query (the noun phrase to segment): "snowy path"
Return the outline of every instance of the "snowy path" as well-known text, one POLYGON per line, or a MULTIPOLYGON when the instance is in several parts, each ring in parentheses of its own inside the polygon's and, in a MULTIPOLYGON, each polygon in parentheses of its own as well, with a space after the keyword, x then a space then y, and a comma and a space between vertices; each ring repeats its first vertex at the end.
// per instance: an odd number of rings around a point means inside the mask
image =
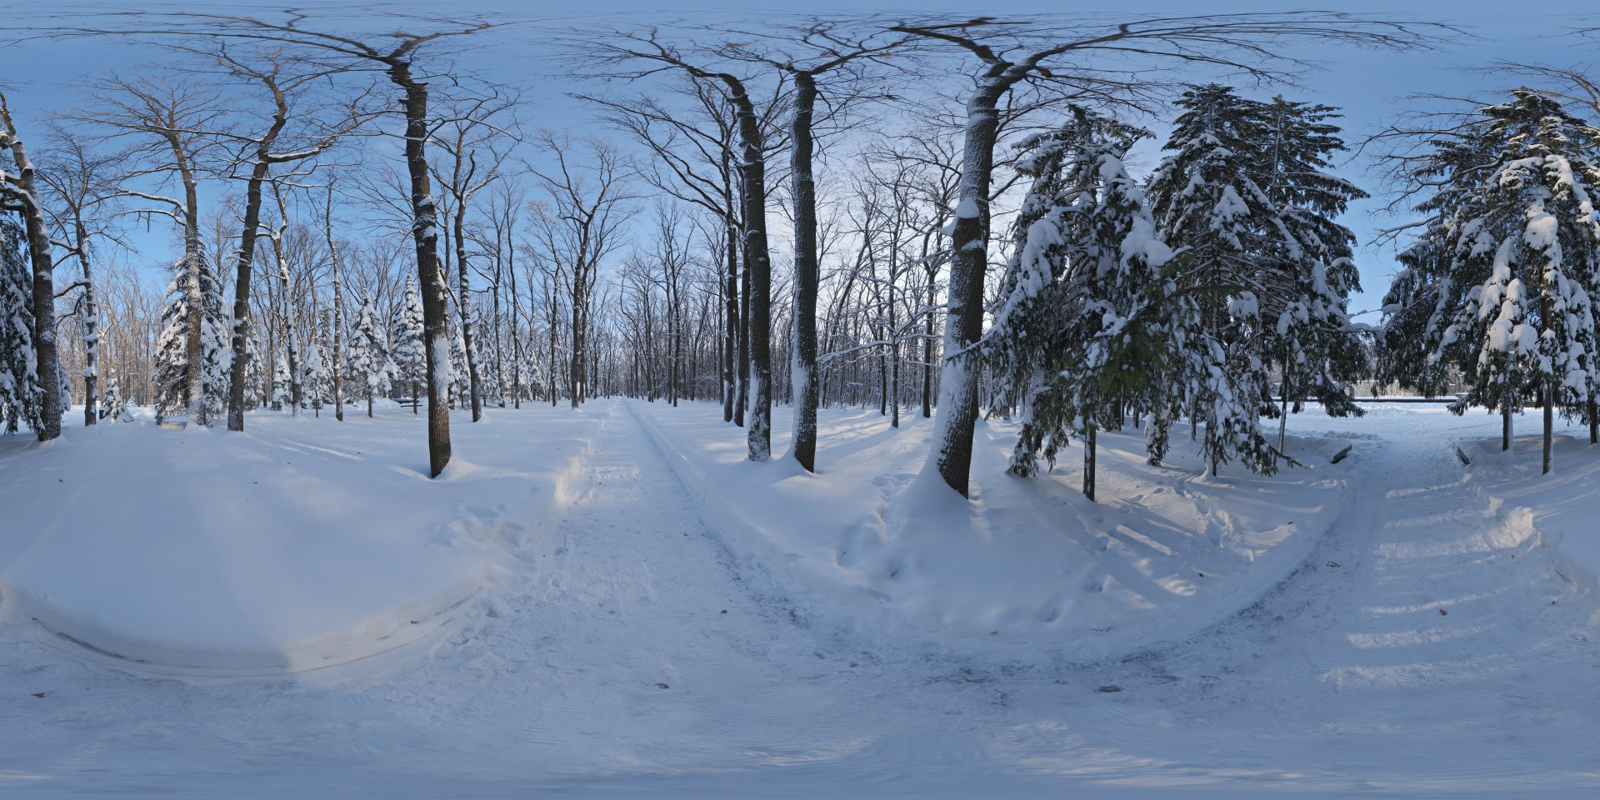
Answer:
POLYGON ((546 789, 574 796, 1034 796, 1147 797, 1166 786, 1223 797, 1310 792, 1333 797, 1375 790, 1409 796, 1592 796, 1600 782, 1599 649, 1587 617, 1594 610, 1464 484, 1441 430, 1400 419, 1337 424, 1364 434, 1379 425, 1387 441, 1364 441, 1355 454, 1370 475, 1370 494, 1327 536, 1307 566, 1251 611, 1173 648, 1110 663, 1075 664, 1067 652, 1048 668, 968 658, 842 632, 821 610, 788 602, 782 578, 733 557, 624 404, 606 418, 566 512, 523 555, 515 599, 482 627, 445 641, 382 680, 245 682, 194 686, 113 674, 37 647, 0 643, 0 795, 21 796, 106 792, 208 796, 527 796, 546 789))

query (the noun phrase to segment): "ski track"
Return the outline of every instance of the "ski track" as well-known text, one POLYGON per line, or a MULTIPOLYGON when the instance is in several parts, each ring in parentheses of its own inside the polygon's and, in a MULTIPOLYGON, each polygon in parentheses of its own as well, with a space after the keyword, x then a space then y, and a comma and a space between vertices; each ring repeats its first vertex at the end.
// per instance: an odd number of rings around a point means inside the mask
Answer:
POLYGON ((957 656, 828 624, 827 609, 797 607, 765 565, 741 561, 710 526, 631 411, 619 404, 606 419, 568 505, 518 557, 509 601, 481 626, 452 632, 379 680, 279 680, 191 684, 121 675, 28 643, 0 643, 0 792, 7 797, 102 793, 132 796, 523 796, 545 790, 572 796, 1030 796, 1143 797, 1170 789, 1189 797, 1380 794, 1429 797, 1592 796, 1600 782, 1600 699, 1592 599, 1552 573, 1548 556, 1475 497, 1444 437, 1426 427, 1356 444, 1365 486, 1301 568, 1250 609, 1177 645, 1112 661, 1081 664, 1062 652, 1047 667, 957 656))

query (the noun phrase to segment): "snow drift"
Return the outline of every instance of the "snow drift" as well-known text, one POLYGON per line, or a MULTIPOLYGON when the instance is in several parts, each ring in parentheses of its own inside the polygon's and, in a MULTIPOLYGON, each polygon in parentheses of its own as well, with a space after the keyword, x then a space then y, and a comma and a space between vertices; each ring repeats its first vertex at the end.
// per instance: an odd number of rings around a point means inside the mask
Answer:
POLYGON ((426 478, 423 421, 403 412, 338 423, 328 417, 295 421, 266 412, 250 418, 250 433, 232 434, 195 427, 173 431, 148 425, 100 425, 45 445, 0 440, 0 505, 11 510, 6 537, 0 537, 0 589, 4 623, 38 622, 47 641, 133 671, 172 674, 268 675, 299 672, 357 661, 418 640, 472 617, 476 605, 495 591, 501 561, 526 547, 540 520, 556 505, 602 419, 598 414, 523 413, 457 431, 458 448, 476 461, 455 461, 438 481, 426 478))

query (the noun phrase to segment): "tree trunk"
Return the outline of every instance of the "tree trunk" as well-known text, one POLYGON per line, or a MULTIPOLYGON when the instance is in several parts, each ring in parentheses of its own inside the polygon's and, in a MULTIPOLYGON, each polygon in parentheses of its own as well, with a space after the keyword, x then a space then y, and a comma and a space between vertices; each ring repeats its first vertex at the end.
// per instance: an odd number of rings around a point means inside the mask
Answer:
POLYGON ((449 462, 451 451, 449 427, 448 381, 444 378, 449 368, 446 286, 439 265, 437 249, 436 208, 431 192, 425 145, 428 134, 428 86, 413 79, 408 62, 395 62, 387 71, 392 82, 403 90, 406 121, 405 154, 410 179, 411 203, 414 216, 412 229, 417 258, 419 288, 423 303, 429 408, 428 433, 430 476, 437 477, 449 462))
POLYGON ((1512 404, 1509 399, 1505 399, 1502 412, 1503 418, 1502 423, 1502 452, 1511 450, 1513 426, 1512 428, 1512 404))
MULTIPOLYGON (((745 255, 745 250, 742 246, 735 249, 740 255, 741 264, 739 334, 737 353, 738 381, 734 424, 745 428, 749 402, 750 358, 751 275, 751 266, 749 260, 745 255)), ((744 229, 745 209, 740 209, 741 230, 744 229)), ((741 203, 743 190, 741 187, 741 203)))
POLYGON ((470 402, 472 421, 476 422, 481 420, 481 388, 479 382, 478 369, 473 342, 473 331, 464 228, 466 208, 465 198, 458 198, 454 218, 454 238, 459 279, 459 308, 461 324, 463 356, 468 369, 470 402))
POLYGON ((283 254, 281 240, 277 237, 273 237, 274 254, 278 265, 280 285, 283 297, 283 318, 285 345, 291 392, 291 415, 297 419, 301 415, 301 404, 303 393, 298 348, 298 335, 293 314, 293 306, 291 302, 289 266, 283 254))
POLYGON ((582 310, 589 300, 587 296, 587 278, 575 271, 573 281, 571 319, 572 350, 569 371, 569 395, 572 410, 578 409, 583 399, 585 379, 585 365, 586 325, 582 310))
MULTIPOLYGON (((331 187, 329 191, 325 233, 331 261, 331 279, 333 298, 333 311, 331 336, 333 357, 332 372, 333 391, 336 417, 336 421, 344 421, 342 358, 342 296, 341 261, 337 246, 334 241, 331 214, 331 206, 333 193, 331 187)), ((412 390, 415 396, 415 383, 412 390)))
POLYGON ((981 337, 983 317, 983 292, 987 261, 987 210, 999 120, 997 102, 1010 86, 986 77, 968 101, 959 202, 951 240, 953 253, 945 329, 934 447, 929 459, 947 485, 966 497, 969 492, 969 477, 978 407, 978 366, 969 351, 981 337))
POLYGON ((737 421, 742 427, 742 412, 736 386, 737 363, 741 349, 738 344, 741 335, 738 269, 739 259, 738 238, 733 226, 729 223, 726 227, 727 241, 725 294, 724 298, 725 312, 722 354, 723 361, 724 407, 724 422, 737 421))
POLYGON ((77 254, 82 270, 84 285, 84 310, 85 369, 83 374, 85 391, 84 400, 85 427, 95 425, 98 418, 98 309, 92 273, 89 236, 80 213, 74 212, 74 224, 77 254))
MULTIPOLYGON (((924 331, 922 377, 922 415, 924 419, 932 417, 932 386, 934 345, 933 341, 934 325, 934 315, 931 310, 926 312, 924 320, 924 331)), ((935 285, 936 281, 936 272, 930 267, 927 274, 927 288, 926 307, 931 309, 936 299, 935 285)), ((923 258, 927 259, 928 255, 925 250, 923 258)))
POLYGON ((55 329, 53 268, 48 231, 38 200, 34 166, 28 156, 4 99, 0 94, 0 122, 4 125, 2 138, 7 139, 17 167, 16 184, 26 195, 24 202, 25 227, 33 273, 34 338, 37 376, 42 391, 39 428, 36 432, 38 441, 49 441, 59 437, 61 432, 62 405, 55 329))
POLYGON ((1089 423, 1087 427, 1084 443, 1084 463, 1083 492, 1088 500, 1095 503, 1096 478, 1097 432, 1095 424, 1089 423))
MULTIPOLYGON (((235 299, 232 322, 230 379, 227 429, 241 433, 244 429, 245 393, 250 359, 248 343, 252 325, 250 298, 253 262, 260 217, 262 197, 262 185, 270 165, 259 159, 247 184, 245 212, 239 248, 235 258, 235 299)), ((338 310, 336 305, 336 328, 338 310)))
POLYGON ((817 218, 813 160, 812 120, 817 92, 813 75, 805 72, 795 72, 795 109, 791 133, 794 217, 795 277, 793 320, 795 353, 791 361, 791 378, 794 398, 793 457, 807 472, 815 472, 818 409, 816 308, 819 278, 817 246, 817 218))
POLYGON ((1554 407, 1555 390, 1553 385, 1546 387, 1544 394, 1543 423, 1543 445, 1542 474, 1549 474, 1551 467, 1551 460, 1553 433, 1554 407))
MULTIPOLYGON (((187 370, 186 404, 191 408, 204 400, 204 378, 201 362, 204 309, 203 289, 200 278, 202 251, 198 202, 197 183, 176 142, 172 145, 179 154, 178 161, 182 175, 185 194, 184 219, 184 254, 188 301, 188 326, 185 351, 187 370)), ((211 420, 198 420, 209 425, 211 420)))
POLYGON ((743 189, 745 233, 744 250, 750 300, 748 307, 751 387, 748 392, 750 409, 747 440, 750 461, 766 461, 770 456, 770 418, 772 402, 770 332, 770 258, 768 249, 766 223, 765 159, 759 120, 752 102, 741 83, 724 78, 730 90, 730 99, 736 108, 743 156, 740 171, 743 189))

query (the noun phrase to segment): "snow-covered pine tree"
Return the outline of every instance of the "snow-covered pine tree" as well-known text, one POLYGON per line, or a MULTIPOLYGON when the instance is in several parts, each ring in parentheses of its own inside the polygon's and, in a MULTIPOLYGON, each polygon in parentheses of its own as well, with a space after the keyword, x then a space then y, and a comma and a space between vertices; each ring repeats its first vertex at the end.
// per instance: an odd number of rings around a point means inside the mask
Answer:
POLYGON ((32 291, 32 268, 24 229, 8 216, 0 216, 0 422, 5 433, 15 433, 22 425, 37 430, 43 396, 36 370, 37 356, 33 341, 34 321, 32 291))
POLYGON ((288 365, 287 353, 283 348, 279 348, 274 359, 273 377, 270 398, 270 406, 272 410, 281 410, 292 407, 292 383, 288 365))
POLYGON ((462 338, 459 327, 453 327, 450 342, 450 354, 451 376, 449 383, 451 401, 456 407, 465 409, 470 407, 470 375, 466 361, 462 338))
POLYGON ((416 289, 414 278, 408 278, 402 302, 396 313, 390 337, 391 347, 391 359, 396 367, 395 379, 404 383, 411 393, 414 414, 418 413, 419 399, 419 388, 426 375, 426 356, 423 346, 423 322, 421 302, 416 289))
POLYGON ((1281 403, 1278 448, 1283 448, 1288 412, 1299 412, 1307 399, 1317 399, 1330 416, 1363 415, 1350 393, 1350 385, 1365 370, 1366 346, 1347 313, 1350 292, 1359 290, 1359 275, 1352 261, 1355 235, 1336 220, 1347 210, 1349 201, 1369 196, 1351 183, 1328 173, 1330 156, 1345 149, 1336 124, 1337 108, 1288 101, 1279 96, 1262 108, 1269 138, 1263 150, 1263 188, 1282 227, 1273 244, 1286 279, 1270 284, 1264 304, 1277 319, 1266 327, 1265 352, 1278 366, 1281 403))
MULTIPOLYGON (((1060 129, 1027 139, 1022 169, 1034 178, 1018 220, 1016 249, 1009 263, 996 322, 985 340, 987 357, 1005 381, 1012 404, 1023 405, 1024 422, 1009 471, 1020 476, 1034 475, 1040 453, 1053 465, 1056 453, 1070 438, 1081 438, 1085 445, 1084 494, 1095 498, 1095 443, 1098 429, 1121 426, 1124 413, 1150 414, 1153 426, 1170 417, 1161 386, 1172 377, 1163 370, 1186 319, 1192 325, 1198 311, 1163 270, 1173 254, 1159 239, 1143 194, 1125 170, 1124 155, 1146 132, 1074 106, 1072 119, 1060 129)), ((1161 443, 1151 439, 1153 454, 1161 443)))
POLYGON ((265 363, 262 359, 258 328, 252 324, 246 344, 248 356, 247 376, 247 384, 245 396, 245 405, 247 410, 258 408, 269 393, 265 368, 265 363))
POLYGON ((373 302, 369 299, 363 299, 356 312, 355 325, 348 346, 346 371, 349 382, 359 387, 366 400, 369 418, 373 416, 373 402, 375 396, 388 392, 394 368, 389 358, 386 337, 373 302))
POLYGON ((322 351, 313 337, 299 361, 302 366, 303 402, 313 411, 315 416, 320 417, 320 410, 326 399, 328 375, 322 351))
MULTIPOLYGON (((1436 136, 1432 142, 1434 150, 1414 166, 1405 180, 1418 187, 1432 187, 1432 191, 1417 208, 1428 220, 1415 240, 1396 256, 1402 265, 1387 291, 1382 308, 1383 318, 1376 356, 1376 382, 1379 387, 1397 386, 1432 397, 1447 394, 1451 389, 1456 365, 1469 356, 1466 342, 1455 337, 1447 343, 1443 337, 1465 293, 1460 284, 1467 261, 1457 259, 1456 245, 1471 243, 1459 236, 1462 224, 1474 217, 1481 193, 1477 191, 1477 168, 1491 159, 1484 149, 1484 119, 1463 123, 1452 137, 1436 136)), ((1473 282, 1481 283, 1486 271, 1473 282)))
POLYGON ((103 392, 98 416, 102 420, 111 420, 115 422, 133 422, 133 416, 127 402, 122 396, 120 389, 114 378, 108 378, 103 392))
POLYGON ((481 309, 476 312, 472 328, 474 332, 473 344, 474 360, 479 372, 479 396, 480 406, 493 405, 504 408, 504 403, 501 391, 504 381, 500 363, 494 350, 494 342, 495 328, 484 319, 484 313, 481 309))
POLYGON ((208 260, 198 253, 199 264, 192 271, 184 259, 173 266, 173 278, 167 288, 169 299, 161 319, 162 329, 158 339, 154 379, 156 386, 156 410, 158 422, 184 412, 197 424, 209 426, 225 411, 229 361, 228 325, 224 318, 222 285, 208 260), (192 275, 199 283, 200 364, 188 364, 187 345, 191 322, 189 281, 192 275), (190 368, 200 370, 198 394, 191 392, 190 368))
POLYGON ((1513 409, 1537 402, 1544 408, 1544 471, 1549 472, 1554 414, 1591 421, 1600 384, 1600 344, 1596 340, 1593 300, 1600 274, 1600 225, 1593 200, 1600 195, 1600 131, 1566 112, 1558 102, 1535 91, 1520 88, 1509 102, 1482 109, 1486 120, 1481 149, 1489 159, 1459 177, 1471 182, 1477 198, 1459 208, 1451 233, 1448 293, 1440 295, 1450 324, 1440 333, 1436 358, 1454 358, 1467 390, 1451 409, 1460 415, 1472 406, 1495 408, 1508 417, 1513 409))
POLYGON ((1171 152, 1151 177, 1148 192, 1160 239, 1181 251, 1178 275, 1179 289, 1200 304, 1200 330, 1176 356, 1185 362, 1174 374, 1184 376, 1187 411, 1197 429, 1204 425, 1204 454, 1211 470, 1236 457, 1254 472, 1269 473, 1275 469, 1275 454, 1260 427, 1260 414, 1269 409, 1271 386, 1266 357, 1262 300, 1265 288, 1289 282, 1281 267, 1271 263, 1275 245, 1284 239, 1284 225, 1264 187, 1262 147, 1270 135, 1263 103, 1238 96, 1231 88, 1214 84, 1192 87, 1177 104, 1184 109, 1164 150, 1171 152))

